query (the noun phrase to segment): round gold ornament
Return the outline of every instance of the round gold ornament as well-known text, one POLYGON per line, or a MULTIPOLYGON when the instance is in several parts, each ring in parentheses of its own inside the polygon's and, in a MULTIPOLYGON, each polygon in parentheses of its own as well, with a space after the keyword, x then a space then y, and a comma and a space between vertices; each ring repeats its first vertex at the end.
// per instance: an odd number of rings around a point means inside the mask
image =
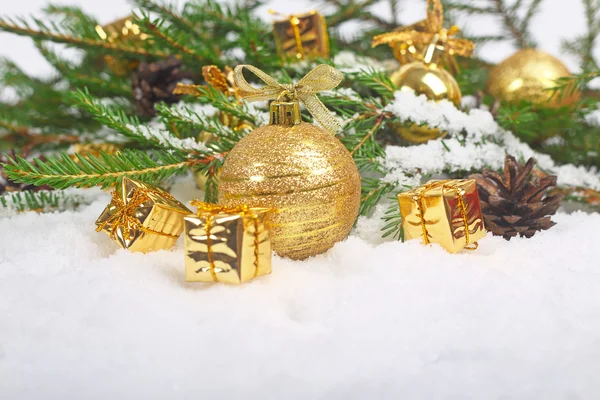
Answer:
POLYGON ((461 101, 461 91, 454 77, 447 71, 437 66, 437 64, 426 64, 422 62, 412 62, 402 67, 389 77, 399 91, 412 91, 419 95, 424 94, 428 99, 436 101, 447 100, 458 106, 461 101))
POLYGON ((295 259, 303 259, 322 253, 347 236, 357 218, 360 201, 361 178, 350 153, 336 137, 329 132, 312 124, 301 122, 298 102, 273 102, 271 106, 271 125, 258 128, 237 143, 226 159, 221 172, 219 188, 219 204, 229 206, 246 205, 250 207, 268 207, 274 210, 272 217, 272 248, 278 255, 295 259))
POLYGON ((511 103, 517 103, 525 99, 536 105, 551 107, 569 106, 579 100, 580 93, 575 91, 570 95, 565 95, 561 97, 554 95, 550 89, 556 86, 556 79, 571 75, 566 66, 558 59, 544 52, 534 49, 524 49, 517 52, 493 68, 490 72, 487 88, 488 93, 501 101, 511 103))

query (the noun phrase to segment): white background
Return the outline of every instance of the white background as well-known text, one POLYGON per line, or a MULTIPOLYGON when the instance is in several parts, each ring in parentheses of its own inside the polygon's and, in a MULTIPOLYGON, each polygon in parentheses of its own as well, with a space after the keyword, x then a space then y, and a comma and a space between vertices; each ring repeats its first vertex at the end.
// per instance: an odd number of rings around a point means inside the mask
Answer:
MULTIPOLYGON (((572 71, 577 70, 577 61, 559 53, 561 38, 573 38, 585 30, 583 7, 580 0, 544 0, 540 12, 533 20, 533 34, 542 49, 562 59, 572 71)), ((30 40, 5 33, 0 33, 0 56, 5 56, 15 61, 28 72, 36 74, 47 74, 51 70, 33 47, 30 40)), ((130 12, 131 6, 127 0, 53 0, 52 4, 79 5, 89 13, 96 16, 103 24, 124 16, 130 12)), ((49 0, 27 0, 15 1, 3 0, 0 15, 8 16, 39 15, 39 11, 49 0)), ((299 12, 318 7, 317 2, 305 0, 283 1, 274 0, 260 10, 260 15, 266 19, 273 18, 267 13, 268 7, 284 13, 299 12)), ((491 34, 500 32, 500 23, 494 18, 485 18, 477 17, 461 21, 461 27, 469 31, 481 34, 491 34)), ((425 2, 421 0, 404 0, 401 4, 399 19, 403 24, 411 23, 423 18, 425 14, 425 2)), ((515 51, 509 42, 485 46, 478 50, 481 57, 493 62, 498 62, 515 51)), ((375 11, 384 16, 389 15, 388 1, 381 1, 375 11)), ((482 5, 487 0, 471 0, 482 5)), ((600 57, 600 49, 596 49, 596 54, 600 57)), ((346 27, 346 31, 351 31, 353 27, 346 27)), ((184 0, 173 0, 180 3, 184 0)))

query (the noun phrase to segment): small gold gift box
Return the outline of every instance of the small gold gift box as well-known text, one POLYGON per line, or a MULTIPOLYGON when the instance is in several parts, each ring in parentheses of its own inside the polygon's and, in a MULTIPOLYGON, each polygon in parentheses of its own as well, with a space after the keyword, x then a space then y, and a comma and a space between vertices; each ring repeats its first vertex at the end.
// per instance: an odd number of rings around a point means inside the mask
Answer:
POLYGON ((104 210, 96 222, 97 231, 103 231, 112 239, 122 247, 134 252, 146 252, 172 248, 183 231, 183 217, 192 212, 188 208, 162 189, 152 185, 130 179, 125 177, 113 193, 112 201, 104 210))
MULTIPOLYGON (((150 38, 146 33, 141 32, 140 26, 134 22, 134 16, 132 15, 115 21, 103 26, 98 25, 94 28, 99 37, 106 42, 119 44, 123 43, 140 46, 142 42, 150 38)), ((116 76, 123 77, 127 75, 139 65, 139 60, 129 59, 111 55, 104 55, 104 61, 109 68, 116 76)))
POLYGON ((271 257, 270 225, 268 218, 269 209, 264 208, 234 207, 227 207, 194 201, 191 205, 199 207, 197 214, 185 216, 185 233, 184 238, 186 278, 187 282, 219 282, 233 284, 238 284, 251 280, 256 277, 271 274, 271 257))
POLYGON ((286 19, 280 20, 273 22, 273 29, 278 52, 284 59, 291 58, 300 60, 306 57, 311 58, 318 57, 329 58, 329 41, 326 22, 324 16, 313 10, 305 14, 291 15, 286 19))
POLYGON ((472 250, 477 248, 477 241, 486 235, 476 183, 474 179, 454 180, 431 181, 420 187, 398 195, 405 240, 423 238, 424 244, 437 243, 451 253, 456 253, 463 249, 468 249, 472 250))

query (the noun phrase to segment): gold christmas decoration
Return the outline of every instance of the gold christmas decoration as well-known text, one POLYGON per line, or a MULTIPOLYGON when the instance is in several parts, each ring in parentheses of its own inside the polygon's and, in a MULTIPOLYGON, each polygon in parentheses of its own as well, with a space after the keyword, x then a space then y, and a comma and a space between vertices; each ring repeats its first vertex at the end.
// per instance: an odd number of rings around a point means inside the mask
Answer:
POLYGON ((192 206, 198 207, 197 214, 184 217, 185 225, 185 232, 184 237, 186 278, 187 282, 219 282, 233 284, 239 284, 271 273, 271 258, 270 223, 268 219, 269 210, 264 208, 251 208, 244 205, 236 207, 226 207, 192 200, 192 206))
MULTIPOLYGON (((453 102, 456 106, 460 105, 462 95, 454 76, 444 68, 448 68, 453 74, 459 69, 453 56, 458 55, 467 57, 472 55, 475 46, 471 41, 454 37, 460 30, 455 25, 449 29, 443 28, 443 8, 440 0, 428 0, 428 8, 427 19, 407 27, 391 32, 375 36, 373 40, 373 46, 387 44, 392 48, 397 59, 402 64, 401 68, 389 77, 399 91, 412 91, 416 93, 425 95, 428 99, 436 101, 445 100, 453 102)), ((444 136, 446 133, 434 128, 419 126, 414 123, 411 127, 395 126, 399 134, 410 142, 421 143, 444 136)))
POLYGON ((477 249, 477 241, 486 235, 476 183, 474 179, 456 180, 431 181, 420 187, 398 195, 398 200, 401 214, 405 240, 422 238, 424 244, 435 243, 439 244, 450 253, 456 253, 463 249, 472 250, 477 249))
MULTIPOLYGON (((111 43, 116 43, 129 42, 134 44, 149 39, 149 36, 141 31, 139 26, 133 20, 133 16, 129 16, 113 22, 104 26, 97 25, 95 28, 96 32, 101 39, 111 43)), ((139 65, 139 61, 135 60, 128 60, 109 55, 105 55, 104 60, 107 65, 116 76, 126 76, 139 65)))
POLYGON ((191 211, 165 191, 155 186, 124 177, 119 187, 112 193, 112 201, 104 210, 96 222, 98 232, 103 231, 113 240, 122 247, 134 252, 149 252, 173 247, 183 231, 183 217, 191 213, 191 211))
POLYGON ((270 107, 271 120, 270 125, 257 128, 237 143, 225 160, 222 170, 219 188, 219 204, 229 207, 241 206, 270 208, 274 210, 271 219, 273 228, 272 237, 273 250, 280 256, 296 259, 302 259, 322 253, 347 236, 357 216, 360 202, 360 176, 351 155, 333 134, 340 128, 339 124, 314 93, 336 87, 342 79, 342 74, 331 66, 321 65, 310 72, 297 84, 281 84, 259 69, 249 65, 242 65, 235 68, 235 80, 248 101, 273 100, 270 107), (261 88, 256 88, 248 84, 241 73, 246 67, 268 85, 261 88), (325 129, 301 121, 299 101, 303 103, 314 118, 325 129))
POLYGON ((558 59, 544 52, 534 49, 522 49, 494 67, 490 72, 487 88, 488 93, 501 101, 509 103, 518 103, 524 100, 530 101, 535 105, 550 107, 570 106, 580 99, 580 93, 576 90, 569 94, 565 93, 562 97, 550 90, 557 85, 556 80, 563 77, 567 77, 571 75, 566 66, 558 59))
MULTIPOLYGON (((324 16, 314 10, 304 14, 290 15, 284 19, 273 22, 273 29, 278 53, 285 59, 290 59, 300 60, 306 58, 313 58, 317 57, 328 58, 330 52, 328 35, 326 22, 324 16)), ((270 13, 275 14, 271 9, 270 13)))

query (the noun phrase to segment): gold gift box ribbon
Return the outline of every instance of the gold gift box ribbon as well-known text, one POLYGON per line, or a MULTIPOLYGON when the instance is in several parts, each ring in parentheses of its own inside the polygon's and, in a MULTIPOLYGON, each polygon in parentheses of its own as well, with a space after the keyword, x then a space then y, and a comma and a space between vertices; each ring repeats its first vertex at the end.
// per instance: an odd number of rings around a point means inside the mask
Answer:
MULTIPOLYGON (((252 208, 245 205, 235 206, 226 206, 208 203, 197 200, 190 201, 191 206, 197 207, 197 211, 196 215, 207 218, 205 227, 206 233, 206 245, 207 251, 206 256, 209 264, 212 281, 219 282, 217 275, 217 268, 215 264, 215 257, 211 231, 214 217, 221 214, 239 215, 241 217, 248 216, 254 220, 253 242, 254 262, 253 260, 254 272, 252 279, 258 277, 261 270, 261 265, 259 265, 260 255, 260 237, 258 216, 259 212, 264 212, 269 210, 264 208, 252 208)), ((242 275, 240 270, 240 280, 242 281, 242 275)))
POLYGON ((420 187, 398 195, 398 200, 400 205, 405 233, 410 238, 422 237, 424 244, 437 243, 450 252, 455 252, 461 249, 474 250, 478 248, 476 240, 485 236, 485 229, 478 199, 476 182, 472 180, 452 180, 432 181, 420 187), (448 224, 449 231, 445 228, 438 227, 438 223, 445 218, 448 224), (436 234, 432 236, 427 225, 436 227, 436 234), (464 237, 464 246, 460 245, 453 240, 464 237), (448 197, 448 191, 452 192, 454 196, 448 197), (467 192, 470 199, 468 203, 466 197, 467 192), (454 205, 448 204, 451 198, 454 205), (473 228, 471 232, 469 220, 473 228), (440 207, 445 208, 445 214, 440 207), (421 233, 417 233, 417 226, 421 233), (433 220, 428 220, 436 215, 433 220), (461 237, 460 232, 465 232, 461 237), (436 191, 433 195, 430 191, 436 191))
POLYGON ((135 216, 136 209, 145 203, 151 200, 149 194, 151 193, 157 196, 161 196, 165 198, 175 199, 166 192, 160 192, 145 188, 138 187, 134 189, 133 193, 127 204, 121 199, 121 195, 115 191, 112 192, 112 198, 111 202, 117 211, 102 222, 98 224, 96 231, 99 232, 105 229, 109 226, 107 230, 111 239, 115 240, 119 227, 125 227, 127 228, 123 234, 124 239, 127 241, 131 239, 131 230, 139 230, 146 233, 154 234, 176 239, 180 235, 175 235, 150 229, 150 228, 143 226, 142 222, 135 216))
POLYGON ((427 184, 417 190, 418 194, 415 197, 420 214, 421 226, 423 232, 423 236, 425 244, 430 244, 429 235, 427 230, 426 221, 424 217, 425 210, 423 205, 425 193, 429 190, 434 189, 439 187, 443 188, 449 188, 455 191, 461 215, 465 229, 465 237, 466 243, 465 250, 475 250, 479 247, 477 242, 470 243, 470 238, 468 218, 464 196, 464 190, 455 185, 450 183, 452 180, 446 180, 427 184))

